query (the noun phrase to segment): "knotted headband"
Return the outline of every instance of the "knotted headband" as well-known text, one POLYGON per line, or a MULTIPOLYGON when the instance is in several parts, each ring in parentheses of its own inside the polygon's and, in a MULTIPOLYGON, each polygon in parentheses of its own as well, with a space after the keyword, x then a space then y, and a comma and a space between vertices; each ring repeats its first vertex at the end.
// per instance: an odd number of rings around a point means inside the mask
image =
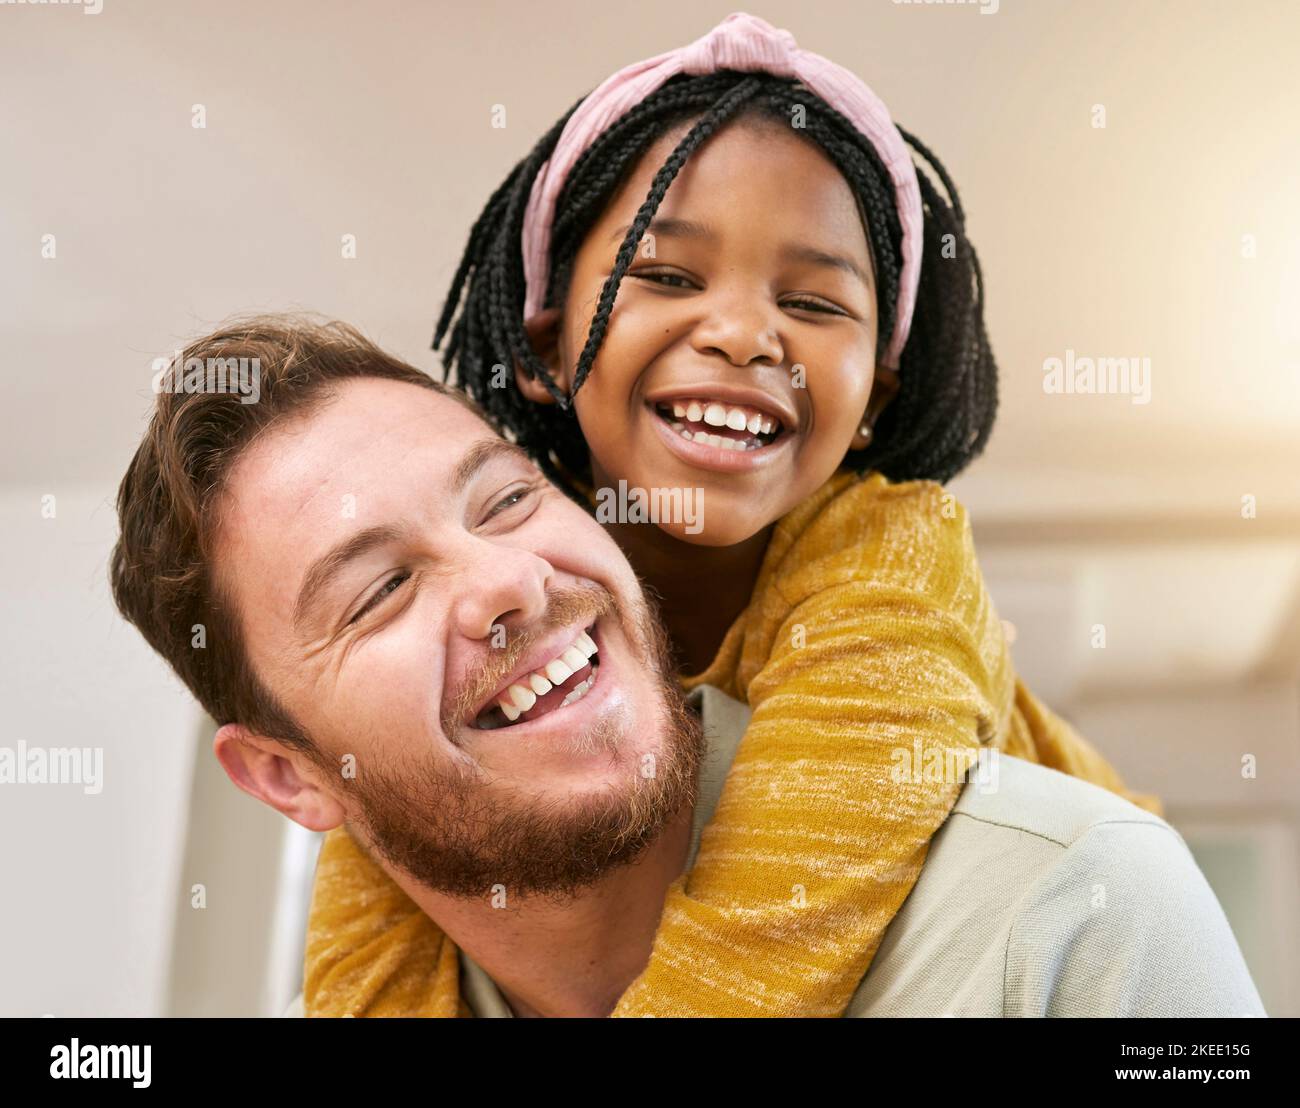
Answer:
POLYGON ((896 369, 908 336, 917 295, 921 260, 923 215, 915 167, 907 149, 882 100, 853 73, 823 57, 798 47, 791 33, 748 13, 733 13, 703 37, 688 45, 630 65, 603 81, 572 113, 549 160, 543 165, 534 182, 524 218, 522 245, 526 287, 525 320, 542 309, 549 272, 550 242, 558 197, 573 166, 601 133, 676 74, 700 75, 728 69, 750 72, 761 71, 798 80, 851 121, 872 144, 893 182, 902 234, 902 262, 896 317, 882 365, 896 369))

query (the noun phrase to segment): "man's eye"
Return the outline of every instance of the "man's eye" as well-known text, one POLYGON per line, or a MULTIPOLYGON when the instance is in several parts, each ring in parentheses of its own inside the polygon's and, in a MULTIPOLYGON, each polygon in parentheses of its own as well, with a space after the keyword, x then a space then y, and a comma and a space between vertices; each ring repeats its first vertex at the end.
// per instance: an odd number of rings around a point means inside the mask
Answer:
POLYGON ((516 489, 506 495, 493 506, 486 515, 484 522, 490 519, 527 499, 535 490, 533 486, 516 489))
POLYGON ((407 580, 411 576, 406 571, 394 575, 369 599, 365 603, 348 622, 351 624, 355 623, 381 603, 407 580))

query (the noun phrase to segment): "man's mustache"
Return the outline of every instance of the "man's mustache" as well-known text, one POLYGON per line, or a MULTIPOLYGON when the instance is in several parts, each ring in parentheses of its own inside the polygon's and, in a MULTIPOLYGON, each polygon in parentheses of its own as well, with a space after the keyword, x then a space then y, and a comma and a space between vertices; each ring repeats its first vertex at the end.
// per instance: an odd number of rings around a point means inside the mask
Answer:
POLYGON ((540 640, 559 628, 578 625, 585 627, 606 615, 619 615, 619 606, 613 594, 602 586, 594 584, 586 587, 559 588, 549 591, 546 610, 538 621, 526 629, 506 630, 505 643, 496 649, 489 642, 481 667, 467 675, 452 696, 445 697, 441 722, 444 735, 455 744, 471 714, 488 698, 498 691, 517 671, 522 659, 540 640))

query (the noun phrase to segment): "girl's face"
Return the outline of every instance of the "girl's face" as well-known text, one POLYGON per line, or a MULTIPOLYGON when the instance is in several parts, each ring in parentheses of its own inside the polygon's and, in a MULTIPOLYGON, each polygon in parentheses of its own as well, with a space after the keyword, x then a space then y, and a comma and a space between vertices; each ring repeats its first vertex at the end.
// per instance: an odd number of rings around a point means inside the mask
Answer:
MULTIPOLYGON (((595 488, 645 489, 652 503, 696 505, 658 522, 668 533, 695 544, 723 546, 748 539, 805 499, 833 474, 849 449, 866 445, 859 426, 875 416, 896 391, 896 377, 886 373, 872 398, 878 325, 871 257, 857 202, 845 179, 823 152, 779 123, 745 120, 720 131, 691 156, 672 183, 622 282, 599 354, 574 404, 590 452, 595 488)), ((691 125, 665 135, 648 151, 577 252, 565 309, 541 313, 527 324, 535 346, 566 392, 619 246, 659 167, 691 125)), ((544 388, 520 375, 520 385, 534 401, 549 401, 544 388)))

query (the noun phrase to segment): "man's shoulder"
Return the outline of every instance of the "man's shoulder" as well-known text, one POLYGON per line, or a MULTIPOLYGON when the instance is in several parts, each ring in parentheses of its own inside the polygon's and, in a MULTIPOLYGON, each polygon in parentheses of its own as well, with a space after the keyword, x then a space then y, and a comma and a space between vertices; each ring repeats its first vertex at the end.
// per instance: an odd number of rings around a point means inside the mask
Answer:
POLYGON ((972 779, 962 792, 951 814, 1014 832, 1039 837, 1067 850, 1100 826, 1118 824, 1141 826, 1154 834, 1153 843, 1187 849, 1177 831, 1164 820, 1108 790, 1061 772, 994 751, 982 772, 973 772, 972 779))
POLYGON ((850 1007, 849 1015, 1263 1015, 1263 1010, 1224 914, 1180 835, 1164 820, 1099 787, 1004 754, 989 763, 997 769, 970 781, 931 846, 919 880, 890 927, 850 1007))

